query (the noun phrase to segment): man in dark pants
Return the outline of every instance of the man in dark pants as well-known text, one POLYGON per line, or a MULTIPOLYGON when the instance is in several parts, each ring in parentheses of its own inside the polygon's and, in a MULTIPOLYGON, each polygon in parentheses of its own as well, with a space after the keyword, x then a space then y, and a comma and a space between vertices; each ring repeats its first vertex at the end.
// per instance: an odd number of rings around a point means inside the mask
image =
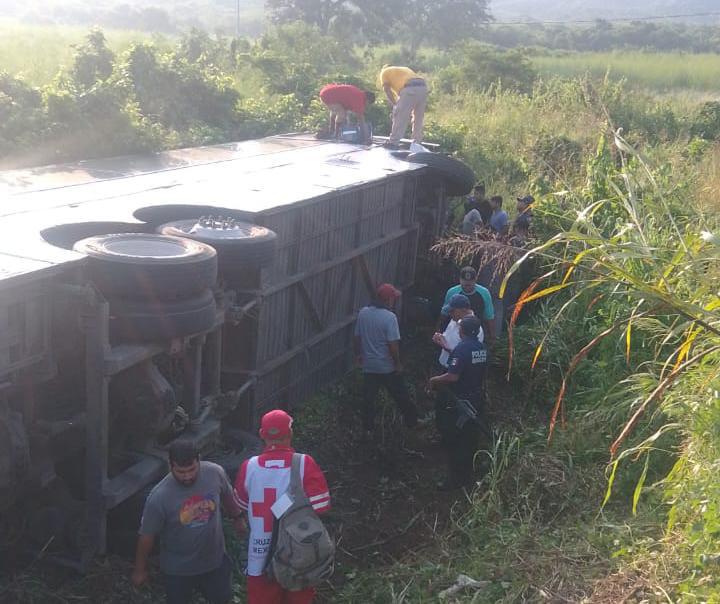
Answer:
POLYGON ((487 361, 487 351, 484 344, 477 339, 481 324, 477 317, 471 316, 460 320, 460 329, 461 341, 453 350, 450 356, 446 373, 429 379, 428 392, 436 388, 441 389, 436 400, 436 423, 441 436, 443 445, 448 453, 449 475, 447 481, 439 487, 447 490, 467 485, 472 479, 474 456, 478 448, 479 441, 483 432, 488 433, 487 425, 482 415, 484 403, 484 385, 487 361))
POLYGON ((242 508, 223 468, 216 464, 199 460, 198 450, 188 442, 174 442, 169 449, 170 472, 156 485, 147 498, 139 531, 135 567, 131 578, 136 588, 149 581, 148 558, 158 537, 160 541, 160 564, 163 572, 168 604, 189 604, 195 590, 200 591, 209 604, 228 604, 232 599, 232 564, 226 552, 220 511, 222 507, 226 515, 234 520, 235 530, 244 535, 247 529, 242 508))
POLYGON ((355 327, 354 346, 357 363, 363 368, 363 426, 367 436, 371 436, 375 425, 376 403, 378 392, 381 387, 385 388, 401 410, 406 427, 414 427, 417 422, 417 411, 412 401, 403 376, 399 350, 400 335, 397 317, 392 310, 400 296, 400 291, 390 284, 383 284, 376 289, 376 301, 360 310, 355 327))

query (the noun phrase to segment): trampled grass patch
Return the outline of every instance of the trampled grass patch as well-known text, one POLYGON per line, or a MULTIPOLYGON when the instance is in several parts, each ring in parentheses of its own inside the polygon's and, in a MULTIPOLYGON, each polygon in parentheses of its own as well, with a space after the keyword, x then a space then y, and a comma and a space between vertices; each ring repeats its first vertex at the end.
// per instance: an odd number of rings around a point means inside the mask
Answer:
POLYGON ((720 75, 720 56, 713 54, 660 53, 648 53, 633 51, 617 51, 596 53, 570 53, 541 55, 532 58, 533 64, 544 77, 560 76, 569 78, 589 74, 594 77, 601 78, 608 74, 610 78, 616 79, 625 78, 631 84, 658 90, 681 89, 689 89, 701 91, 716 91, 720 75))

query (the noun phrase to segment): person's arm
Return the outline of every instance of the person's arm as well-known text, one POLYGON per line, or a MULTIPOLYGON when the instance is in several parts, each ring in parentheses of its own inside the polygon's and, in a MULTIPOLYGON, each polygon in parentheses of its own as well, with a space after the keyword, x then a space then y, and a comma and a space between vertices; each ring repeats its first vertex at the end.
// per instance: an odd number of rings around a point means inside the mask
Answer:
POLYGON ((141 534, 138 539, 136 551, 135 563, 131 578, 134 586, 139 587, 146 583, 149 579, 148 566, 148 560, 154 546, 155 540, 155 535, 149 534, 141 534))
POLYGON ((476 291, 483 297, 483 316, 481 320, 484 333, 484 338, 487 344, 492 344, 495 338, 494 309, 492 297, 488 289, 482 286, 476 285, 476 291))
POLYGON ((503 236, 507 235, 509 228, 509 221, 507 213, 504 211, 502 212, 500 228, 498 230, 499 235, 503 236))
POLYGON ((494 327, 494 321, 490 321, 486 319, 482 319, 482 326, 484 334, 484 339, 487 344, 492 344, 495 338, 494 327))
POLYGON ((448 352, 452 351, 448 346, 446 338, 444 334, 436 331, 432 338, 433 343, 439 346, 444 350, 448 352))
POLYGON ((395 367, 395 372, 402 372, 402 367, 400 357, 399 339, 394 341, 388 341, 388 348, 395 367))
POLYGON ((397 101, 396 102, 395 94, 389 83, 383 83, 383 89, 386 95, 386 97, 391 107, 394 107, 397 101))
POLYGON ((397 317, 394 313, 390 313, 390 319, 385 324, 385 332, 384 332, 390 355, 393 361, 396 372, 402 372, 402 367, 400 357, 400 351, 399 344, 401 339, 400 334, 399 325, 397 317))
POLYGON ((429 379, 429 383, 430 389, 438 385, 445 384, 456 383, 459 379, 459 374, 446 372, 446 373, 433 377, 429 379))
POLYGON ((159 497, 154 490, 146 500, 140 523, 139 534, 136 550, 136 555, 135 564, 131 578, 133 585, 138 587, 146 583, 149 577, 148 568, 148 559, 155 543, 156 535, 161 534, 165 525, 165 512, 159 497))
POLYGON ((246 459, 241 466, 236 477, 234 491, 235 497, 240 511, 239 516, 233 519, 233 527, 237 535, 242 537, 248 533, 249 528, 247 515, 249 498, 245 484, 248 460, 246 459))
POLYGON ((220 490, 220 495, 222 506, 222 511, 225 517, 231 520, 235 531, 239 536, 243 536, 247 531, 247 525, 243 506, 241 504, 236 491, 231 485, 224 469, 219 468, 221 485, 220 490))
POLYGON ((331 498, 327 482, 323 473, 313 458, 309 455, 304 455, 303 488, 308 499, 314 510, 317 514, 323 514, 330 510, 331 506, 331 498))
POLYGON ((457 354, 454 349, 450 354, 447 363, 447 369, 445 373, 431 378, 428 380, 427 391, 431 391, 435 387, 445 385, 449 385, 458 382, 460 375, 466 365, 466 362, 463 356, 457 354))
POLYGON ((447 290, 441 307, 441 311, 436 325, 436 331, 441 332, 446 328, 450 320, 449 316, 442 313, 442 308, 448 304, 453 292, 453 287, 447 290))
POLYGON ((355 359, 356 363, 360 368, 362 365, 362 341, 360 335, 354 335, 353 344, 355 359))

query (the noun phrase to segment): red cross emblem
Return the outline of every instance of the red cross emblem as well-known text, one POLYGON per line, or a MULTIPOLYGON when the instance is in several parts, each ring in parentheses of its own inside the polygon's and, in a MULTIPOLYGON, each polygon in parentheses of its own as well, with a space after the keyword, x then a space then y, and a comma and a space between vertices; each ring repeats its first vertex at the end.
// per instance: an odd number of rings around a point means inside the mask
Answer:
POLYGON ((276 488, 264 488, 264 500, 259 502, 251 502, 252 517, 263 518, 264 528, 264 532, 271 532, 273 528, 273 515, 270 509, 276 500, 276 488))

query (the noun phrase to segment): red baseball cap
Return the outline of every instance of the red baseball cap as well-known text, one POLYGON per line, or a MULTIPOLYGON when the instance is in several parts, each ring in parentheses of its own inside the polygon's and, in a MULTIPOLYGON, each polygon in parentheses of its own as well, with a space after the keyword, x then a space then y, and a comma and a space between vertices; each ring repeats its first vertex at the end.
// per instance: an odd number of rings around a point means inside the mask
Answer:
POLYGON ((401 292, 391 284, 385 283, 377 287, 376 294, 379 299, 384 301, 389 300, 396 300, 401 296, 401 292))
POLYGON ((291 427, 294 419, 287 413, 280 409, 275 409, 265 414, 261 419, 260 436, 266 439, 277 440, 291 435, 291 427))

